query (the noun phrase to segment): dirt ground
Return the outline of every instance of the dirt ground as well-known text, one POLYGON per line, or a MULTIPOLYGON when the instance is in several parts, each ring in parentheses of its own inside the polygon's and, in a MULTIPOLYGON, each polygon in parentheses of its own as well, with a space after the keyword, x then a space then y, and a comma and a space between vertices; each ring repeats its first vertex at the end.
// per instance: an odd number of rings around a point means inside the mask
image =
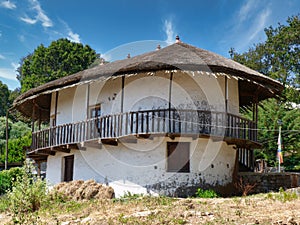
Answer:
MULTIPOLYGON (((64 225, 79 224, 88 224, 92 225, 105 224, 248 224, 296 224, 300 225, 300 199, 288 200, 275 197, 275 195, 266 194, 247 197, 204 199, 199 198, 185 199, 178 199, 162 197, 132 197, 119 199, 85 200, 77 202, 68 203, 59 207, 50 208, 44 211, 40 211, 29 219, 27 224, 33 224, 34 220, 38 224, 60 224, 64 225)), ((9 224, 12 218, 10 214, 1 213, 0 216, 0 224, 9 224)))

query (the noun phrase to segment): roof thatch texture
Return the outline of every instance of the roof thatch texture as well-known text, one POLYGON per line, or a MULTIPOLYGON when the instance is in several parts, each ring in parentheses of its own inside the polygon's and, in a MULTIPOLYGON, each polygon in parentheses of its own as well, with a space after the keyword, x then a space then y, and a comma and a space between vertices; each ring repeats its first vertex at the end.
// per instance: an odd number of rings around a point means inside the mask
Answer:
MULTIPOLYGON (((238 77, 240 79, 239 83, 240 91, 250 93, 257 91, 259 86, 259 93, 258 100, 261 100, 279 95, 284 88, 279 82, 257 72, 230 59, 225 58, 217 54, 180 42, 161 49, 130 58, 94 67, 77 73, 72 75, 55 80, 28 91, 17 98, 14 103, 14 107, 27 116, 32 117, 32 104, 36 104, 43 109, 49 109, 50 105, 49 98, 49 93, 58 89, 64 87, 90 81, 97 79, 105 79, 111 76, 115 76, 127 74, 165 70, 171 70, 176 69, 190 71, 206 71, 216 73, 224 73, 238 77)), ((250 104, 253 99, 245 94, 245 98, 240 99, 240 104, 245 105, 250 104)))

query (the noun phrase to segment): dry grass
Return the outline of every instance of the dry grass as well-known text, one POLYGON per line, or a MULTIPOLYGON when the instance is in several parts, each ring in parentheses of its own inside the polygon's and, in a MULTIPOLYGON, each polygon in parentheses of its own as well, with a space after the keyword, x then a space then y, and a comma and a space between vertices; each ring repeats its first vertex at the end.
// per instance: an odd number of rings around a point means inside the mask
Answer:
MULTIPOLYGON (((36 218, 36 224, 62 224, 66 225, 77 224, 88 224, 92 225, 101 224, 300 224, 300 198, 284 201, 280 200, 276 194, 269 195, 265 194, 245 197, 208 199, 178 199, 163 197, 148 197, 130 196, 129 198, 113 199, 104 199, 76 201, 69 201, 63 204, 53 205, 47 209, 40 210, 36 218)), ((9 216, 4 214, 0 214, 0 224, 7 224, 1 221, 9 221, 9 216)))
POLYGON ((89 180, 85 181, 81 180, 76 180, 66 183, 67 182, 60 183, 53 188, 52 193, 57 192, 65 196, 70 199, 77 200, 81 200, 100 199, 112 199, 114 196, 114 191, 111 187, 102 185, 102 184, 94 182, 96 181, 94 180, 89 180))

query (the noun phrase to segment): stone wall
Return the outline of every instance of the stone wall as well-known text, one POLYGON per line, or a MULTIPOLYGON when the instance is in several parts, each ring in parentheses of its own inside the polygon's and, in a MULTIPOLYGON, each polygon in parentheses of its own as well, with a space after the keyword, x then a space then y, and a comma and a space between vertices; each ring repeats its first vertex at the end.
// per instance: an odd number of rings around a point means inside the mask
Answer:
POLYGON ((280 187, 284 188, 285 189, 299 187, 300 185, 300 173, 290 173, 286 172, 280 173, 260 173, 246 172, 242 172, 238 174, 242 179, 244 184, 250 183, 251 185, 256 184, 256 185, 252 193, 263 193, 273 191, 278 191, 280 187))

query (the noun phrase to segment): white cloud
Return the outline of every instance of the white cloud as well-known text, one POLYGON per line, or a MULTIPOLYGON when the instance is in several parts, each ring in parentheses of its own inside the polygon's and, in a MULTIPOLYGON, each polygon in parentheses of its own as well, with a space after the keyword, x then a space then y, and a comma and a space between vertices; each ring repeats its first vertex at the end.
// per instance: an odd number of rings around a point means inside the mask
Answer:
POLYGON ((16 5, 12 2, 8 0, 4 1, 3 0, 0 4, 1 7, 9 9, 15 9, 16 7, 16 5))
POLYGON ((37 19, 33 19, 29 18, 27 15, 24 17, 19 18, 24 22, 28 24, 35 24, 37 21, 37 19))
POLYGON ((34 24, 38 22, 41 22, 43 27, 52 27, 53 25, 53 23, 50 18, 49 18, 41 7, 40 3, 36 0, 29 0, 32 6, 32 10, 34 10, 36 14, 35 18, 29 18, 27 15, 24 17, 19 18, 26 23, 30 24, 34 24))
POLYGON ((250 0, 252 1, 246 1, 246 2, 240 9, 238 13, 239 22, 241 23, 243 22, 250 17, 250 15, 256 7, 257 5, 255 0, 250 0))
POLYGON ((20 65, 21 64, 12 62, 11 65, 14 69, 14 71, 16 71, 20 65))
POLYGON ((36 18, 40 21, 41 21, 43 26, 46 27, 52 27, 53 25, 52 21, 50 19, 45 13, 42 9, 39 2, 36 0, 31 0, 33 3, 34 4, 34 8, 37 12, 37 16, 36 18))
POLYGON ((3 59, 1 60, 5 59, 5 55, 4 57, 1 53, 0 55, 0 59, 3 59))
POLYGON ((16 74, 15 69, 5 68, 0 68, 0 77, 11 80, 15 81, 17 80, 16 78, 16 74))
POLYGON ((257 19, 255 21, 252 25, 252 26, 250 30, 250 34, 248 40, 248 42, 250 42, 254 40, 258 35, 258 34, 262 32, 267 25, 267 21, 269 17, 271 14, 271 10, 267 8, 268 9, 263 10, 258 16, 257 14, 257 19))
POLYGON ((68 32, 66 33, 68 34, 60 34, 64 36, 65 35, 66 35, 67 39, 68 39, 73 42, 79 43, 81 42, 80 37, 80 35, 76 33, 74 33, 67 23, 64 21, 60 19, 59 21, 61 22, 64 27, 64 30, 68 32))
POLYGON ((248 1, 239 8, 233 16, 230 23, 227 23, 228 28, 228 32, 226 32, 219 43, 227 52, 230 47, 234 47, 237 52, 242 52, 246 51, 256 43, 261 42, 265 40, 265 36, 264 29, 269 25, 272 20, 272 4, 264 2, 266 1, 250 0, 252 1, 248 1))
POLYGON ((81 42, 80 39, 79 34, 74 33, 70 30, 69 30, 67 38, 71 41, 73 42, 80 43, 81 42))
POLYGON ((173 24, 171 20, 166 19, 164 22, 164 26, 163 29, 166 35, 166 40, 165 40, 168 45, 170 45, 174 43, 175 41, 175 34, 174 36, 175 30, 173 24))

